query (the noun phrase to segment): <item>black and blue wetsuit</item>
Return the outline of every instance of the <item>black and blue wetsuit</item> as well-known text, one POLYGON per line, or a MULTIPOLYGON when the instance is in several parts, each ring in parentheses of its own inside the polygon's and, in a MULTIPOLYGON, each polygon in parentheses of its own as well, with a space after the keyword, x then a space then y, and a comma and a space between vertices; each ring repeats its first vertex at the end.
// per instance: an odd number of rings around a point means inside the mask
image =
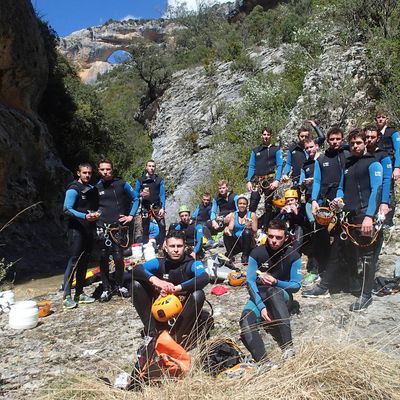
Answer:
POLYGON ((309 221, 313 223, 315 220, 314 216, 311 211, 311 202, 313 183, 306 185, 304 182, 306 179, 314 177, 314 172, 316 159, 307 159, 304 163, 301 169, 299 183, 300 187, 304 194, 306 203, 304 206, 304 211, 309 221))
MULTIPOLYGON (((282 151, 279 146, 273 145, 272 144, 267 146, 263 145, 256 147, 251 151, 247 176, 247 181, 250 182, 255 178, 262 177, 272 177, 271 182, 274 180, 280 180, 282 175, 283 160, 282 151)), ((265 230, 272 216, 272 193, 274 192, 267 188, 260 190, 253 190, 251 194, 250 201, 249 210, 253 212, 257 210, 258 205, 261 198, 261 194, 264 194, 265 204, 265 211, 263 225, 265 230)))
POLYGON ((144 333, 149 336, 154 336, 159 329, 166 329, 166 324, 159 323, 153 317, 151 313, 152 304, 159 294, 154 288, 149 281, 152 276, 156 276, 160 279, 168 281, 174 284, 182 286, 182 292, 186 297, 184 307, 175 324, 172 333, 175 337, 178 343, 182 343, 184 336, 189 334, 197 320, 201 318, 202 308, 205 300, 204 287, 209 283, 209 277, 202 263, 185 254, 184 258, 179 261, 174 261, 167 257, 148 261, 142 265, 140 265, 133 270, 132 294, 133 304, 144 326, 144 333))
POLYGON ((336 192, 340 182, 341 174, 346 162, 346 159, 349 155, 349 151, 341 149, 337 150, 327 149, 325 153, 319 156, 314 165, 314 178, 311 196, 311 201, 316 201, 321 204, 325 204, 327 200, 333 200, 336 196, 336 192))
POLYGON ((64 212, 68 217, 68 239, 69 257, 64 276, 64 298, 71 295, 71 286, 75 272, 76 280, 76 290, 75 295, 76 297, 83 293, 83 290, 88 263, 88 258, 92 249, 95 229, 95 223, 86 220, 86 215, 89 211, 96 211, 98 208, 98 192, 96 188, 91 185, 84 184, 78 181, 73 181, 67 188, 64 203, 64 212))
MULTIPOLYGON (((354 224, 361 224, 366 216, 374 218, 381 202, 381 194, 383 169, 381 165, 372 154, 367 153, 360 157, 352 156, 348 158, 342 175, 336 197, 343 198, 344 202, 344 212, 348 212, 347 217, 349 223, 354 224)), ((343 248, 344 259, 348 267, 348 271, 352 280, 357 280, 357 260, 361 259, 363 266, 363 294, 370 297, 373 286, 375 269, 374 245, 363 247, 356 246, 351 240, 347 240, 342 244, 343 248)), ((339 263, 337 259, 334 263, 329 263, 324 274, 320 284, 324 288, 330 288, 337 277, 339 273, 339 263)), ((335 251, 333 255, 337 257, 338 251, 335 251)))
POLYGON ((180 231, 185 231, 185 241, 187 245, 192 247, 196 255, 200 255, 202 250, 203 230, 203 226, 194 222, 188 224, 182 223, 184 222, 180 222, 174 226, 174 229, 180 231))
POLYGON ((241 333, 241 339, 252 355, 255 361, 259 361, 267 357, 263 341, 258 329, 262 324, 261 312, 265 307, 274 322, 264 325, 266 330, 270 332, 282 349, 292 343, 292 339, 287 302, 290 298, 289 294, 297 292, 301 286, 301 255, 291 247, 286 245, 276 251, 271 250, 268 245, 256 247, 250 254, 247 275, 247 284, 250 297, 243 310, 240 321, 241 333), (257 278, 257 269, 261 272, 267 272, 277 279, 277 284, 273 286, 265 285, 257 278))
MULTIPOLYGON (((115 264, 115 281, 118 287, 123 287, 123 282, 124 263, 123 260, 123 249, 120 244, 111 239, 108 243, 104 238, 104 233, 107 234, 107 227, 114 228, 121 228, 118 221, 121 215, 129 215, 134 216, 137 209, 137 203, 133 188, 129 183, 120 178, 114 178, 109 181, 101 180, 96 184, 99 194, 99 211, 101 211, 100 217, 97 221, 98 231, 99 231, 100 263, 101 277, 104 291, 112 292, 109 276, 109 258, 111 254, 115 264)), ((125 237, 129 233, 120 231, 119 233, 125 237)), ((130 229, 127 225, 126 230, 130 229)))
MULTIPOLYGON (((219 217, 225 217, 229 214, 237 210, 237 203, 238 195, 234 193, 229 192, 226 198, 219 195, 213 199, 211 205, 212 205, 211 210, 211 221, 215 221, 219 217)), ((209 228, 212 234, 216 234, 224 229, 224 224, 220 224, 222 225, 216 230, 211 226, 213 225, 208 225, 209 228)))
MULTIPOLYGON (((286 160, 285 166, 283 170, 283 174, 288 176, 291 171, 291 176, 294 186, 298 186, 299 182, 301 171, 303 165, 309 157, 307 152, 304 150, 305 149, 296 142, 289 147, 286 160)), ((318 137, 315 139, 315 143, 321 146, 325 140, 325 136, 318 126, 313 129, 317 132, 318 137)))
MULTIPOLYGON (((142 237, 143 243, 147 243, 149 239, 149 229, 151 216, 149 215, 150 209, 159 209, 161 208, 165 210, 165 188, 164 179, 155 174, 151 176, 146 174, 136 180, 134 191, 139 203, 140 193, 146 186, 149 190, 150 196, 142 199, 141 205, 142 207, 142 221, 143 235, 142 237)), ((165 219, 160 217, 155 213, 153 216, 159 227, 160 232, 157 238, 157 243, 160 247, 164 242, 166 230, 165 219)))
MULTIPOLYGON (((196 224, 199 223, 203 226, 203 236, 208 240, 212 240, 211 231, 213 230, 212 223, 212 217, 211 219, 213 203, 211 202, 206 206, 201 202, 192 213, 192 220, 194 220, 196 224)), ((215 210, 219 207, 215 204, 214 206, 215 210)), ((216 213, 216 211, 213 212, 216 213)))
MULTIPOLYGON (((241 224, 239 222, 239 211, 235 211, 234 216, 234 226, 232 236, 229 236, 225 233, 223 237, 227 257, 232 257, 238 253, 242 252, 242 262, 247 263, 248 261, 248 257, 252 248, 255 246, 253 233, 251 229, 247 228, 245 223, 241 224)), ((246 219, 251 220, 252 212, 247 210, 246 215, 246 219)))

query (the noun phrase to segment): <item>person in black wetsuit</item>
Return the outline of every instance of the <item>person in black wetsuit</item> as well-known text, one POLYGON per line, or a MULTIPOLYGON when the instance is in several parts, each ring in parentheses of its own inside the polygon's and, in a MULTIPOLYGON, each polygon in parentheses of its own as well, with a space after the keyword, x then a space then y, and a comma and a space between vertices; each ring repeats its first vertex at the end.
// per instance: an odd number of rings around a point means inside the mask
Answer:
MULTIPOLYGON (((363 273, 361 289, 361 294, 358 300, 350 306, 350 311, 360 311, 368 307, 372 301, 371 293, 373 288, 375 268, 374 261, 374 253, 376 246, 371 239, 374 233, 373 222, 381 201, 382 178, 383 172, 382 166, 375 156, 366 151, 366 134, 360 129, 355 129, 347 136, 351 151, 351 155, 347 160, 341 175, 340 182, 334 202, 343 199, 347 222, 354 225, 360 225, 356 229, 351 231, 355 242, 349 236, 345 243, 340 244, 343 248, 344 257, 350 274, 356 281, 358 260, 363 268, 363 273)), ((329 263, 320 283, 310 290, 303 292, 303 297, 328 297, 333 280, 337 277, 339 266, 337 258, 337 249, 331 256, 336 258, 336 262, 329 263)), ((339 242, 335 237, 335 242, 339 242)))
POLYGON ((96 300, 82 292, 83 290, 88 263, 88 258, 92 249, 95 229, 95 222, 99 216, 97 212, 98 206, 98 190, 90 184, 92 173, 92 166, 86 162, 78 166, 77 174, 78 179, 69 184, 66 191, 64 205, 64 212, 68 217, 68 237, 69 257, 64 276, 64 284, 63 309, 71 309, 77 307, 78 304, 91 303, 96 300), (74 300, 71 296, 71 289, 74 273, 76 277, 76 283, 74 300))
POLYGON ((251 249, 255 247, 255 240, 254 238, 257 231, 257 218, 255 213, 248 210, 248 199, 243 195, 239 195, 237 201, 238 210, 230 214, 230 220, 227 226, 225 227, 223 239, 226 250, 225 256, 229 258, 233 261, 236 254, 242 252, 241 261, 243 265, 248 265, 248 259, 251 249))
POLYGON ((247 176, 247 190, 251 193, 249 211, 256 212, 261 196, 264 195, 265 209, 263 224, 265 230, 272 217, 272 207, 273 193, 278 186, 282 173, 283 162, 282 151, 279 146, 271 144, 272 132, 272 128, 264 127, 261 136, 262 140, 262 144, 251 151, 247 176), (256 189, 253 188, 253 182, 256 186, 256 189))
POLYGON ((231 213, 237 211, 237 195, 229 190, 229 186, 226 180, 223 179, 218 182, 218 196, 212 200, 212 205, 211 212, 212 232, 213 234, 222 231, 229 222, 231 213))
MULTIPOLYGON (((287 179, 290 174, 293 183, 293 187, 297 187, 301 174, 301 169, 303 165, 308 158, 308 154, 305 148, 305 140, 310 138, 310 130, 305 127, 300 127, 297 132, 298 142, 291 145, 288 150, 285 166, 283 170, 283 174, 282 178, 283 180, 287 179)), ((317 138, 315 139, 315 143, 319 146, 323 144, 325 140, 325 136, 318 126, 314 120, 307 121, 312 125, 317 134, 317 138)))
POLYGON ((165 257, 153 259, 133 269, 132 294, 133 304, 144 326, 144 335, 154 337, 159 330, 168 329, 168 324, 156 321, 151 313, 152 303, 161 295, 174 294, 180 297, 183 302, 183 310, 177 319, 172 329, 171 333, 178 343, 189 346, 191 332, 202 323, 210 318, 209 313, 202 309, 205 299, 204 287, 209 283, 209 277, 201 262, 192 258, 184 252, 185 246, 185 237, 184 232, 173 230, 168 233, 164 246, 165 257))
POLYGON ((201 224, 197 223, 190 218, 190 210, 186 205, 182 205, 179 209, 179 215, 180 221, 177 223, 170 226, 169 230, 175 229, 176 230, 185 232, 185 241, 186 245, 190 248, 190 254, 194 259, 198 258, 202 258, 204 255, 202 243, 203 237, 203 227, 201 224))
POLYGON ((393 218, 395 210, 395 206, 394 183, 400 179, 400 133, 394 128, 388 126, 389 120, 389 116, 388 111, 377 111, 375 119, 377 127, 381 135, 378 144, 379 148, 383 151, 387 152, 392 162, 392 178, 390 194, 391 200, 390 209, 388 209, 385 215, 385 225, 389 226, 393 226, 393 218))
POLYGON ((300 254, 288 245, 288 235, 285 223, 279 220, 271 220, 267 230, 267 241, 265 245, 257 247, 250 253, 249 262, 247 270, 247 284, 250 297, 244 308, 240 319, 241 337, 244 344, 256 362, 262 361, 267 366, 273 366, 268 358, 262 338, 258 328, 262 327, 271 334, 283 351, 282 358, 286 359, 294 355, 288 307, 288 301, 290 301, 290 294, 298 291, 301 286, 301 259, 300 254))
POLYGON ((132 221, 138 206, 138 201, 134 195, 134 191, 130 184, 122 179, 113 176, 113 166, 111 160, 103 159, 98 162, 98 170, 101 180, 96 184, 99 194, 99 210, 101 214, 97 222, 97 232, 100 249, 100 266, 103 291, 100 298, 100 302, 106 302, 110 300, 114 292, 120 296, 125 297, 129 297, 129 293, 127 289, 123 284, 124 267, 123 256, 123 250, 130 245, 129 232, 129 225, 132 221), (111 284, 109 274, 109 259, 111 255, 115 265, 115 287, 111 284))
POLYGON ((157 238, 157 244, 160 249, 164 241, 166 232, 165 217, 165 192, 164 179, 160 177, 156 174, 156 164, 154 160, 147 161, 144 175, 135 181, 135 198, 141 198, 141 213, 143 232, 142 240, 144 244, 148 243, 149 237, 149 233, 150 221, 152 217, 157 223, 159 227, 159 234, 157 238))
POLYGON ((200 223, 203 227, 203 234, 207 241, 204 247, 206 249, 211 247, 215 247, 215 243, 211 235, 211 230, 213 230, 211 218, 212 205, 211 196, 210 192, 205 192, 202 196, 201 202, 195 209, 192 214, 192 218, 196 223, 200 223))

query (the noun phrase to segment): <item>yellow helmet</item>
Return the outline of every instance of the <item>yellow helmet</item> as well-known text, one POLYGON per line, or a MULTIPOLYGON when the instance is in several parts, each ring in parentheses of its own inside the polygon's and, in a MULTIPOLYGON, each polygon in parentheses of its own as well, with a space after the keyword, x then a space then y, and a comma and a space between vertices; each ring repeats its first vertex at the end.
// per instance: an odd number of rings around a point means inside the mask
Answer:
POLYGON ((294 198, 298 199, 298 194, 297 190, 293 189, 289 189, 284 192, 284 197, 285 199, 290 198, 294 198))
POLYGON ((171 319, 179 315, 182 310, 182 304, 178 297, 172 294, 171 294, 164 297, 160 297, 154 301, 151 311, 153 316, 157 321, 162 322, 166 322, 171 319))
POLYGON ((228 281, 231 286, 241 286, 245 284, 246 282, 246 274, 239 272, 233 271, 228 274, 228 281))

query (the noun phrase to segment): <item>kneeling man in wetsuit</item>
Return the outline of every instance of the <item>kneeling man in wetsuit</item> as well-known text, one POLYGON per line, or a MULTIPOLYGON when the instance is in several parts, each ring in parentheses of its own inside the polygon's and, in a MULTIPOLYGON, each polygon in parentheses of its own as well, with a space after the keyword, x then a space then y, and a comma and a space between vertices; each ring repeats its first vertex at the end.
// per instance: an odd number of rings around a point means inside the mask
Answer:
POLYGON ((268 359, 263 341, 258 329, 262 327, 273 336, 282 350, 282 356, 284 360, 294 355, 292 344, 292 337, 289 317, 288 304, 291 298, 291 293, 297 292, 301 286, 301 261, 300 254, 288 245, 288 235, 286 224, 280 220, 271 220, 268 226, 266 244, 253 249, 250 254, 247 272, 247 282, 250 298, 245 306, 240 319, 241 337, 244 344, 256 362, 262 361, 267 366, 273 367, 272 362, 268 359))
POLYGON ((154 337, 159 330, 169 329, 168 324, 157 322, 151 314, 151 308, 154 300, 161 296, 165 296, 169 294, 174 294, 179 297, 183 304, 183 309, 173 326, 170 332, 177 342, 184 346, 188 345, 192 338, 190 336, 192 330, 209 318, 209 313, 202 309, 205 299, 203 288, 209 283, 209 277, 203 265, 200 261, 195 260, 184 252, 185 246, 185 232, 172 230, 167 236, 164 247, 165 257, 153 259, 134 269, 133 273, 132 292, 133 304, 144 326, 144 335, 154 337))

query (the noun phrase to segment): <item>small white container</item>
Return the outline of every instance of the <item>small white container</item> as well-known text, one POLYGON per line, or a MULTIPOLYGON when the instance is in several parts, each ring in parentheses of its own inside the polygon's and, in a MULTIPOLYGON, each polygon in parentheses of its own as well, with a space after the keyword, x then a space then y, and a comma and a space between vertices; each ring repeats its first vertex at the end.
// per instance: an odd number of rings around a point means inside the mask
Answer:
POLYGON ((132 251, 132 259, 136 260, 140 260, 143 256, 143 245, 140 243, 135 243, 134 245, 133 243, 131 247, 132 251))
POLYGON ((9 315, 9 326, 13 329, 30 329, 36 327, 38 323, 38 309, 37 305, 35 301, 19 301, 14 304, 11 308, 9 315))

